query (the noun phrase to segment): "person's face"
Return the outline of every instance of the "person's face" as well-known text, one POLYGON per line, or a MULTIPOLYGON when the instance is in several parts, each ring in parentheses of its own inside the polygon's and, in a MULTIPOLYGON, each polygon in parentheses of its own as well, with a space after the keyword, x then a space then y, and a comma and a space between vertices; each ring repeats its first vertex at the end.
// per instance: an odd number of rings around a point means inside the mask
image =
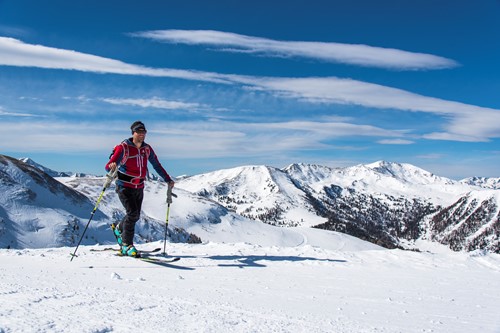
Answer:
POLYGON ((144 141, 147 131, 148 130, 144 130, 141 129, 134 131, 133 136, 135 140, 144 141))

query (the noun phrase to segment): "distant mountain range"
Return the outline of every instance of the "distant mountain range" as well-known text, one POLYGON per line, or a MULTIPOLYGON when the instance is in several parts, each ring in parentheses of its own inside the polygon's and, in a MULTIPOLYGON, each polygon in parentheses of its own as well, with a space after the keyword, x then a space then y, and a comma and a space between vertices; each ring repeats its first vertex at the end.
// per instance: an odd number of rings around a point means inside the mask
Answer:
POLYGON ((444 244, 457 251, 483 249, 499 253, 500 249, 500 223, 499 216, 500 202, 499 179, 470 178, 462 181, 456 181, 435 175, 412 165, 380 161, 375 163, 344 168, 331 168, 319 165, 293 164, 283 169, 261 166, 247 166, 213 172, 183 179, 178 186, 189 191, 213 200, 243 216, 279 226, 307 226, 343 232, 388 248, 415 248, 414 242, 422 238, 444 244))
MULTIPOLYGON (((239 241, 250 241, 253 234, 262 234, 260 223, 282 227, 311 227, 342 232, 388 248, 418 249, 418 244, 421 240, 441 243, 456 251, 482 250, 500 253, 500 178, 470 178, 458 181, 438 176, 412 165, 380 161, 370 164, 339 168, 305 164, 294 164, 282 169, 265 166, 243 166, 179 179, 175 187, 179 194, 174 215, 175 221, 182 221, 183 228, 172 229, 173 237, 180 241, 186 241, 196 236, 207 237, 211 233, 226 233, 218 237, 246 238, 239 241)), ((72 173, 59 173, 45 168, 28 159, 20 161, 0 154, 0 247, 35 247, 73 245, 85 223, 103 184, 103 177, 68 177, 72 173)), ((155 181, 147 184, 142 217, 137 229, 141 241, 163 239, 162 225, 165 209, 164 198, 159 195, 165 188, 165 184, 155 181)), ((85 242, 113 242, 107 224, 123 217, 123 210, 115 195, 110 194, 103 200, 85 242)))

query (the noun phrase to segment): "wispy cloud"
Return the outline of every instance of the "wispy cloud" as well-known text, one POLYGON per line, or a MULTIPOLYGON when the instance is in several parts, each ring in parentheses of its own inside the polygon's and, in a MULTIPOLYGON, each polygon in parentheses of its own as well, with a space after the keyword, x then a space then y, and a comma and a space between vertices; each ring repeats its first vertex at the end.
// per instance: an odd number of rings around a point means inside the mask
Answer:
MULTIPOLYGON (((281 154, 307 150, 331 149, 329 150, 350 149, 346 147, 338 147, 327 142, 333 142, 336 138, 353 136, 401 138, 405 135, 405 131, 394 131, 367 125, 360 125, 340 122, 322 120, 317 121, 293 122, 248 123, 216 120, 202 121, 170 121, 167 128, 163 123, 147 123, 148 131, 148 140, 161 155, 167 154, 172 158, 202 158, 249 157, 281 154)), ((97 123, 73 123, 51 119, 19 122, 15 121, 6 121, 2 124, 9 129, 9 143, 0 143, 0 150, 11 150, 20 152, 29 151, 68 153, 73 152, 76 145, 79 151, 86 152, 95 151, 97 147, 106 152, 125 136, 129 134, 128 129, 130 124, 117 121, 97 123), (30 142, 29 147, 24 143, 30 142)))
MULTIPOLYGON (((422 135, 426 139, 478 142, 500 137, 500 110, 482 107, 415 94, 404 90, 355 80, 332 77, 285 78, 247 76, 162 68, 150 68, 126 63, 116 60, 78 52, 37 45, 27 44, 12 38, 0 37, 0 65, 47 68, 131 75, 156 76, 189 80, 241 85, 246 88, 264 91, 281 97, 298 99, 310 103, 340 104, 353 105, 377 109, 389 109, 414 112, 426 112, 441 116, 443 120, 442 131, 422 135)), ((150 101, 128 100, 138 106, 149 104, 153 108, 155 104, 150 101)), ((115 103, 124 103, 127 99, 114 99, 115 103)), ((169 104, 159 101, 156 105, 165 107, 169 104)))
POLYGON ((407 145, 415 143, 414 141, 403 139, 383 139, 385 140, 381 140, 377 141, 377 143, 387 145, 407 145))
MULTIPOLYGON (((190 122, 171 122, 168 129, 155 128, 156 132, 167 138, 166 142, 176 142, 175 147, 166 147, 165 153, 191 158, 206 157, 239 157, 243 156, 250 157, 288 153, 307 150, 319 150, 323 149, 332 150, 350 150, 350 147, 339 147, 329 142, 333 142, 340 137, 385 137, 398 138, 406 136, 406 131, 390 130, 368 125, 361 125, 320 119, 316 121, 252 122, 245 123, 222 120, 218 120, 190 122), (168 140, 169 136, 173 140, 168 140)), ((359 150, 359 147, 353 147, 352 150, 359 150)))
POLYGON ((206 45, 217 47, 222 51, 255 53, 268 56, 289 57, 300 57, 314 59, 323 61, 363 66, 407 70, 437 69, 450 68, 458 66, 457 61, 430 54, 410 52, 398 49, 377 47, 367 45, 326 42, 292 41, 281 41, 226 32, 209 30, 172 30, 165 30, 147 31, 131 33, 131 36, 147 38, 157 41, 169 43, 180 43, 194 45, 206 45))
POLYGON ((116 60, 70 50, 61 49, 40 45, 28 44, 14 38, 0 37, 0 65, 24 67, 34 67, 52 69, 77 70, 87 72, 104 73, 128 75, 137 75, 159 77, 181 78, 182 79, 225 83, 222 77, 213 73, 161 68, 162 69, 151 68, 138 65, 129 64, 116 60))
POLYGON ((363 125, 344 122, 330 121, 296 121, 280 122, 260 124, 255 124, 255 126, 267 128, 273 131, 282 130, 293 131, 301 133, 308 132, 313 133, 317 136, 321 136, 320 140, 330 139, 345 136, 387 137, 399 137, 403 136, 408 132, 405 130, 388 130, 378 127, 370 125, 363 125))
POLYGON ((157 97, 155 97, 148 99, 135 99, 113 98, 104 98, 100 100, 111 104, 118 105, 125 105, 136 106, 144 108, 151 108, 171 110, 190 110, 195 111, 208 108, 206 107, 208 106, 197 103, 189 103, 178 101, 174 101, 162 99, 157 97))
POLYGON ((39 115, 31 114, 27 113, 23 113, 11 112, 5 111, 1 106, 0 108, 0 117, 4 116, 7 117, 42 117, 39 115))
MULTIPOLYGON (((93 152, 101 150, 105 152, 109 151, 116 143, 117 134, 109 123, 88 123, 82 122, 80 123, 52 120, 33 120, 29 121, 2 121, 8 130, 9 136, 9 142, 0 142, 0 150, 5 151, 15 151, 19 153, 30 152, 71 153, 77 146, 79 152, 93 152), (100 134, 96 135, 88 135, 95 132, 100 134)), ((121 127, 127 129, 128 126, 121 127)))
POLYGON ((420 95, 399 89, 355 80, 332 77, 320 78, 268 78, 234 77, 233 80, 246 84, 256 89, 272 92, 281 96, 291 98, 296 98, 307 102, 316 103, 356 105, 370 108, 432 113, 443 117, 443 132, 427 134, 424 138, 439 140, 448 140, 470 142, 476 142, 487 141, 491 138, 500 137, 500 110, 482 107, 420 95))

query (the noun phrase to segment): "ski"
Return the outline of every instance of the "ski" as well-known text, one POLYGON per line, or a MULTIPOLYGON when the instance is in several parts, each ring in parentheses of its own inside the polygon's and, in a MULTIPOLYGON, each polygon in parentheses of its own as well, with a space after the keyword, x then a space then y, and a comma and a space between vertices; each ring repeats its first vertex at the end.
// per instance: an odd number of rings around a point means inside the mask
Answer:
POLYGON ((170 263, 175 262, 176 262, 180 260, 182 258, 178 257, 166 258, 142 256, 143 257, 135 258, 142 261, 149 262, 170 263))
MULTIPOLYGON (((95 252, 101 252, 110 251, 118 252, 122 251, 118 248, 105 248, 103 249, 90 249, 90 251, 95 252)), ((162 248, 156 248, 152 250, 142 250, 138 251, 142 254, 145 254, 156 253, 162 250, 160 249, 162 248)))
POLYGON ((170 263, 178 261, 182 258, 178 257, 169 257, 153 256, 149 256, 145 253, 140 251, 138 252, 142 255, 139 257, 135 257, 124 255, 120 253, 115 254, 120 257, 124 257, 141 260, 141 261, 170 263))

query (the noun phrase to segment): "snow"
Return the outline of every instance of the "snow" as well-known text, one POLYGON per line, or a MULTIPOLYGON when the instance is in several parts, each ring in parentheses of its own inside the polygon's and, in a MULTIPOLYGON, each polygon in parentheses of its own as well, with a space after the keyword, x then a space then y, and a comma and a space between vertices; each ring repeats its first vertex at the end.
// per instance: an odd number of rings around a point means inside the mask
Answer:
POLYGON ((484 190, 484 188, 438 176, 410 164, 379 161, 374 163, 343 168, 333 168, 311 164, 293 164, 283 169, 260 166, 245 166, 216 171, 200 175, 184 178, 177 183, 178 187, 193 193, 204 193, 213 199, 225 193, 213 193, 213 189, 217 188, 220 192, 227 192, 238 201, 236 211, 240 214, 250 211, 254 215, 261 209, 269 209, 277 204, 285 208, 299 207, 299 211, 285 214, 284 219, 295 222, 299 225, 308 226, 314 226, 325 222, 325 220, 312 213, 313 209, 304 197, 304 192, 297 188, 297 184, 308 189, 314 194, 319 196, 333 184, 343 189, 353 189, 360 193, 371 194, 385 202, 388 196, 421 199, 445 207, 454 203, 463 195, 471 191, 484 190))
MULTIPOLYGON (((253 197, 262 199, 261 203, 253 203, 256 209, 278 200, 293 207, 287 214, 297 219, 310 219, 312 213, 300 207, 301 194, 282 170, 259 166, 230 169, 202 177, 188 177, 178 182, 174 190, 177 195, 170 209, 169 226, 182 228, 202 238, 202 244, 167 243, 167 252, 183 259, 167 267, 116 256, 109 252, 93 252, 113 244, 113 237, 108 226, 111 219, 124 213, 112 186, 106 193, 74 260, 69 262, 75 247, 50 247, 66 243, 60 228, 73 218, 86 222, 102 187, 103 177, 65 177, 57 180, 78 191, 61 191, 56 182, 43 186, 7 162, 7 173, 22 185, 5 186, 0 196, 0 219, 15 221, 15 228, 6 230, 1 239, 17 239, 19 249, 0 249, 0 333, 15 332, 286 332, 500 332, 500 255, 483 251, 455 252, 436 242, 417 240, 416 246, 424 252, 389 250, 344 234, 305 227, 281 228, 245 218, 200 195, 197 191, 222 184, 233 184, 238 198, 253 197)), ((470 200, 495 198, 498 207, 500 198, 494 191, 447 180, 410 166, 379 162, 340 170, 311 165, 292 165, 286 169, 299 182, 318 190, 327 184, 364 187, 374 193, 383 187, 408 196, 429 187, 435 197, 442 195, 447 201, 459 191, 470 192, 470 200)), ((163 240, 167 206, 165 202, 166 184, 154 180, 146 185, 142 216, 135 231, 163 240)), ((142 240, 135 243, 141 249, 163 248, 163 241, 146 243, 142 240)), ((51 179, 37 178, 41 184, 51 179)))
MULTIPOLYGON (((0 315, 0 332, 285 332, 500 332, 500 256, 495 254, 473 253, 454 253, 443 248, 437 253, 365 248, 365 242, 333 233, 323 233, 319 230, 305 236, 307 241, 297 246, 266 246, 244 243, 167 244, 167 252, 183 258, 169 268, 115 255, 109 252, 91 252, 90 249, 104 246, 81 246, 78 255, 71 263, 69 254, 74 249, 68 247, 44 249, 0 250, 0 292, 2 304, 0 315), (328 249, 311 245, 308 241, 330 243, 333 236, 339 244, 328 249)), ((141 245, 145 250, 163 246, 162 241, 141 245)))
MULTIPOLYGON (((318 214, 307 195, 321 202, 328 199, 327 188, 330 192, 341 191, 343 197, 357 199, 360 193, 370 195, 390 209, 398 210, 401 200, 419 199, 423 205, 430 203, 447 207, 466 195, 481 202, 491 197, 500 207, 500 194, 497 190, 461 183, 437 176, 411 165, 380 161, 370 164, 337 169, 311 164, 293 164, 283 170, 265 166, 245 166, 184 178, 177 181, 175 191, 178 195, 170 212, 170 227, 183 229, 200 237, 203 241, 228 242, 248 242, 260 245, 294 246, 302 242, 302 236, 264 225, 259 220, 285 225, 309 227, 325 223, 327 218, 318 214)), ((40 248, 73 245, 79 238, 79 232, 86 224, 104 183, 104 177, 58 177, 56 182, 51 178, 36 173, 7 159, 0 166, 5 173, 5 184, 0 185, 0 242, 0 247, 23 248, 40 248)), ((163 239, 167 206, 165 202, 166 185, 162 182, 150 181, 146 185, 142 216, 137 226, 137 243, 163 239)), ((122 219, 124 212, 112 185, 106 192, 83 240, 84 245, 107 244, 115 241, 109 230, 109 223, 122 219)), ((495 223, 496 219, 492 218, 481 231, 495 223)), ((353 211, 359 208, 354 204, 353 211)))

